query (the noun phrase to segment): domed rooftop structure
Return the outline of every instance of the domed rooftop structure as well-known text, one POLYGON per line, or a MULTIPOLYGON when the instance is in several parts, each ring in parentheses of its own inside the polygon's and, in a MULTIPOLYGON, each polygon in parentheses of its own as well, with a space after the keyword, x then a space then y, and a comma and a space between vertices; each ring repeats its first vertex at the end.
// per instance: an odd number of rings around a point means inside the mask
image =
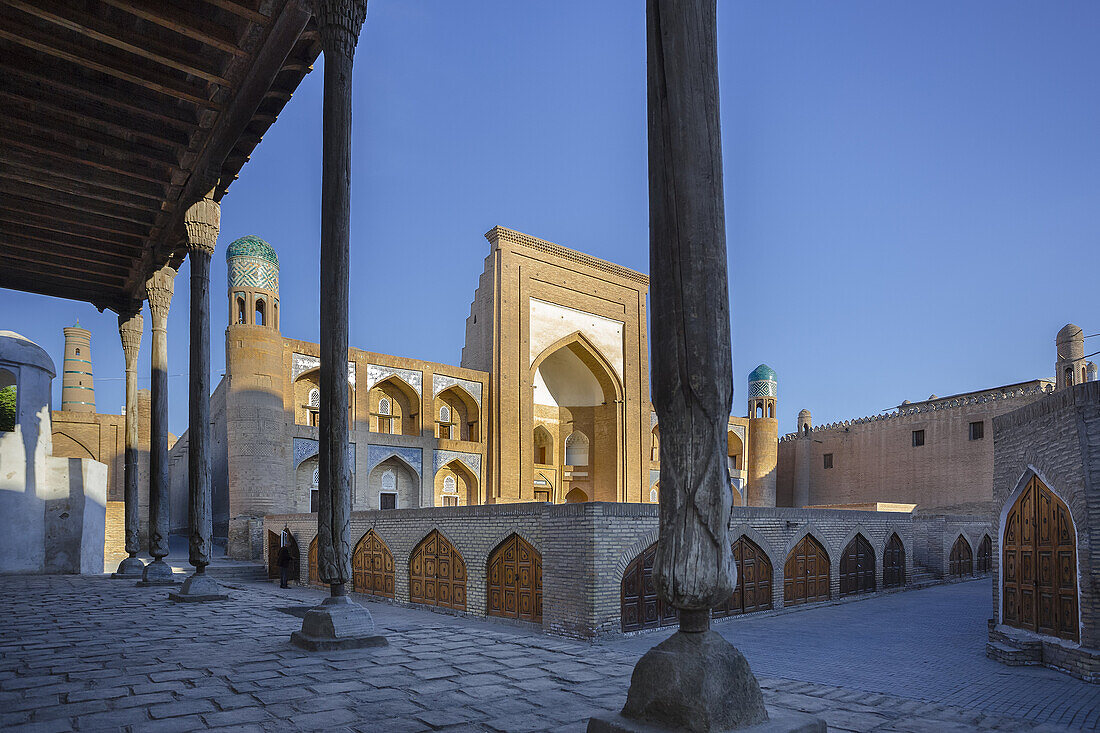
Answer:
POLYGON ((1071 340, 1083 334, 1082 329, 1077 325, 1069 323, 1060 330, 1057 335, 1057 340, 1060 342, 1071 340))
POLYGON ((48 373, 51 378, 56 376, 54 364, 47 352, 39 345, 22 335, 12 331, 0 331, 0 358, 9 362, 33 366, 48 373))
POLYGON ((748 378, 749 386, 749 398, 772 397, 777 397, 777 376, 775 371, 765 364, 759 364, 750 374, 748 378))
POLYGON ((247 235, 232 242, 226 250, 226 260, 237 257, 250 257, 260 259, 279 267, 279 262, 277 254, 271 245, 256 235, 247 235))
POLYGON ((811 417, 811 412, 807 409, 802 409, 798 414, 799 418, 807 417, 811 417))
POLYGON ((765 364, 761 364, 749 374, 748 380, 750 383, 756 381, 770 381, 777 382, 777 375, 775 371, 765 364))

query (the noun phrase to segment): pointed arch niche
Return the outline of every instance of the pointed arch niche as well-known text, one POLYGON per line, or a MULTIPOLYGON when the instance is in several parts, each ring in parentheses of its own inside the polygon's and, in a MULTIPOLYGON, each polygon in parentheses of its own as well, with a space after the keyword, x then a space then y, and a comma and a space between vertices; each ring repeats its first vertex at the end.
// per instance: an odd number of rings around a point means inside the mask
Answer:
POLYGON ((368 399, 371 432, 402 435, 420 435, 420 399, 416 391, 407 383, 396 375, 391 375, 377 383, 369 390, 368 399))
POLYGON ((459 385, 453 385, 437 394, 433 401, 436 438, 469 441, 478 441, 480 432, 480 414, 478 406, 473 396, 459 385))
POLYGON ((478 478, 461 460, 455 459, 441 467, 436 474, 434 482, 434 506, 462 506, 478 504, 479 491, 478 478))
POLYGON ((378 463, 371 471, 368 477, 368 486, 367 507, 371 509, 419 508, 420 482, 416 471, 395 454, 378 463))

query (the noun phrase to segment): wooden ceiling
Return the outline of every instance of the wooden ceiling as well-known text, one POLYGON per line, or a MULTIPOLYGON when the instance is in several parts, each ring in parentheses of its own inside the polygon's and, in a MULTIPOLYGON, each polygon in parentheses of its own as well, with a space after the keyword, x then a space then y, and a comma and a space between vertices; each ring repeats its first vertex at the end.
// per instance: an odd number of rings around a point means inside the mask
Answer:
POLYGON ((183 212, 218 177, 217 199, 221 197, 320 54, 319 39, 306 0, 0 0, 0 287, 90 302, 98 308, 124 309, 143 297, 147 275, 183 255, 183 212))

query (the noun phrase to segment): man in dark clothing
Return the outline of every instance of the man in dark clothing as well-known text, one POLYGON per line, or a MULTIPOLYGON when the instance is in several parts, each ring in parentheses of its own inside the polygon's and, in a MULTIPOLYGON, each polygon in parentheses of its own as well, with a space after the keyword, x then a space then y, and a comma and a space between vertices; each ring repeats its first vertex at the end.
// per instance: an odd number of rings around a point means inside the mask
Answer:
POLYGON ((277 563, 280 569, 280 588, 288 588, 288 573, 291 562, 291 556, 287 547, 285 545, 280 548, 277 563))

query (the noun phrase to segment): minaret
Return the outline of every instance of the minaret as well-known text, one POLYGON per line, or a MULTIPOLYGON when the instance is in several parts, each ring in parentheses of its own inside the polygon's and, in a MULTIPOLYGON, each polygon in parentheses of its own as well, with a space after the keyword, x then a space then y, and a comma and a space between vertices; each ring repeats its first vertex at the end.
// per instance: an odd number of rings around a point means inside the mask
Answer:
POLYGON ((777 373, 765 364, 760 364, 749 376, 749 392, 748 413, 749 423, 748 458, 745 467, 748 472, 748 479, 746 487, 746 506, 776 507, 776 475, 778 452, 778 422, 776 418, 777 396, 777 373))
POLYGON ((254 235, 247 235, 232 242, 226 249, 228 277, 229 325, 253 325, 279 329, 279 262, 275 250, 265 241, 254 235))
POLYGON ((1068 324, 1057 333, 1056 344, 1057 355, 1056 366, 1056 389, 1059 390, 1088 381, 1087 367, 1084 357, 1084 336, 1083 331, 1078 325, 1068 324))
POLYGON ((80 327, 78 322, 75 326, 63 328, 65 339, 62 396, 62 411, 96 413, 90 344, 90 331, 80 327))

